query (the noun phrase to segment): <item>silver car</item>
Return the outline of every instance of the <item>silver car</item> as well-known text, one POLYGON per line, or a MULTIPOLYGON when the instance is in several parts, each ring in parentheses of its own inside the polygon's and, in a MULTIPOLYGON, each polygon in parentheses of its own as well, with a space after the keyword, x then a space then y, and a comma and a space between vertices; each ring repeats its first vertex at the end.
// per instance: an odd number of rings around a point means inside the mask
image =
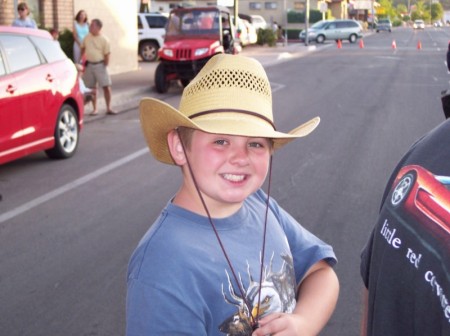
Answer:
MULTIPOLYGON (((340 20, 325 20, 317 22, 308 29, 308 41, 315 41, 318 43, 322 43, 326 40, 348 40, 352 43, 356 43, 357 39, 362 37, 362 32, 363 30, 361 26, 358 21, 353 20, 349 20, 344 19, 340 20)), ((306 39, 306 34, 305 30, 300 32, 299 37, 300 41, 304 42, 306 39)))

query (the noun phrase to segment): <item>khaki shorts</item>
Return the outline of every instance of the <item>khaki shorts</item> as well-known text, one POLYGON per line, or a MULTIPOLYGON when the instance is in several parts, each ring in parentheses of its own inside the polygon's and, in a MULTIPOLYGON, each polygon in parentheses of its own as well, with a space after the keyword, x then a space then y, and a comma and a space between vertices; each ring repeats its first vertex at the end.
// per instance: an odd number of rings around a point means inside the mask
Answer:
POLYGON ((83 80, 85 84, 88 88, 92 88, 96 87, 97 82, 100 87, 106 87, 111 86, 111 79, 108 72, 107 67, 102 62, 97 64, 88 64, 85 69, 83 76, 83 80))

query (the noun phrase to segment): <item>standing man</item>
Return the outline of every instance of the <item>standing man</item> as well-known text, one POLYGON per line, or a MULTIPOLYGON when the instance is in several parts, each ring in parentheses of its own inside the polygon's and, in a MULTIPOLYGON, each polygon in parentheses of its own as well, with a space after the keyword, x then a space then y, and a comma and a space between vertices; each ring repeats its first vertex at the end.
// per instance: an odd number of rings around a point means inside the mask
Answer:
MULTIPOLYGON (((110 44, 108 39, 101 34, 102 24, 101 20, 97 19, 93 19, 90 24, 89 33, 83 41, 81 46, 82 50, 82 60, 85 55, 86 63, 85 71, 83 77, 86 86, 91 89, 95 90, 98 83, 103 89, 107 110, 106 114, 118 114, 111 109, 111 79, 107 68, 110 58, 110 44)), ((91 115, 98 115, 97 104, 97 96, 95 96, 93 100, 93 105, 94 109, 91 115)))

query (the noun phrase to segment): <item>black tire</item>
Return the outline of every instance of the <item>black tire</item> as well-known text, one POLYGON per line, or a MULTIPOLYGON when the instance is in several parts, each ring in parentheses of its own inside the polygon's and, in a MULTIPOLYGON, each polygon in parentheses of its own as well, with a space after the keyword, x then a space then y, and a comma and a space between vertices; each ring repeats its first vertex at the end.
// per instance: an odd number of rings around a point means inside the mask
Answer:
POLYGON ((157 67, 155 71, 155 86, 158 93, 165 93, 169 90, 170 81, 167 80, 166 77, 164 66, 161 62, 157 67))
POLYGON ((402 177, 393 190, 390 199, 391 206, 396 207, 402 204, 407 198, 414 185, 417 178, 415 171, 409 171, 402 177))
POLYGON ((180 79, 180 81, 183 87, 186 87, 190 82, 190 80, 188 79, 180 79))
POLYGON ((323 44, 325 40, 325 36, 323 35, 318 35, 316 38, 316 43, 322 44, 322 42, 323 44))
POLYGON ((357 40, 357 35, 355 34, 351 34, 349 37, 349 42, 351 43, 355 43, 357 40))
POLYGON ((159 47, 157 43, 152 41, 143 41, 139 46, 139 54, 144 62, 151 62, 156 60, 158 56, 158 51, 159 47))
POLYGON ((60 110, 56 122, 54 134, 55 144, 53 148, 45 151, 48 157, 55 159, 64 159, 73 156, 77 149, 79 141, 79 128, 78 117, 73 107, 65 103, 60 110))

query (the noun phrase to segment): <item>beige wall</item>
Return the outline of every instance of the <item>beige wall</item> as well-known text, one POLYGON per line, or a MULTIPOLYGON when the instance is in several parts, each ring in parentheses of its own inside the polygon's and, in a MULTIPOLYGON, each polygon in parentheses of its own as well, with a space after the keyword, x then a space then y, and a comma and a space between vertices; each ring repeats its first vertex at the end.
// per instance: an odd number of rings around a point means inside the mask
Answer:
POLYGON ((111 44, 111 54, 109 70, 111 74, 114 74, 136 70, 138 66, 137 46, 138 44, 137 21, 137 12, 135 0, 74 0, 74 16, 81 8, 87 12, 89 21, 95 18, 100 19, 103 23, 102 33, 108 38, 111 44))

